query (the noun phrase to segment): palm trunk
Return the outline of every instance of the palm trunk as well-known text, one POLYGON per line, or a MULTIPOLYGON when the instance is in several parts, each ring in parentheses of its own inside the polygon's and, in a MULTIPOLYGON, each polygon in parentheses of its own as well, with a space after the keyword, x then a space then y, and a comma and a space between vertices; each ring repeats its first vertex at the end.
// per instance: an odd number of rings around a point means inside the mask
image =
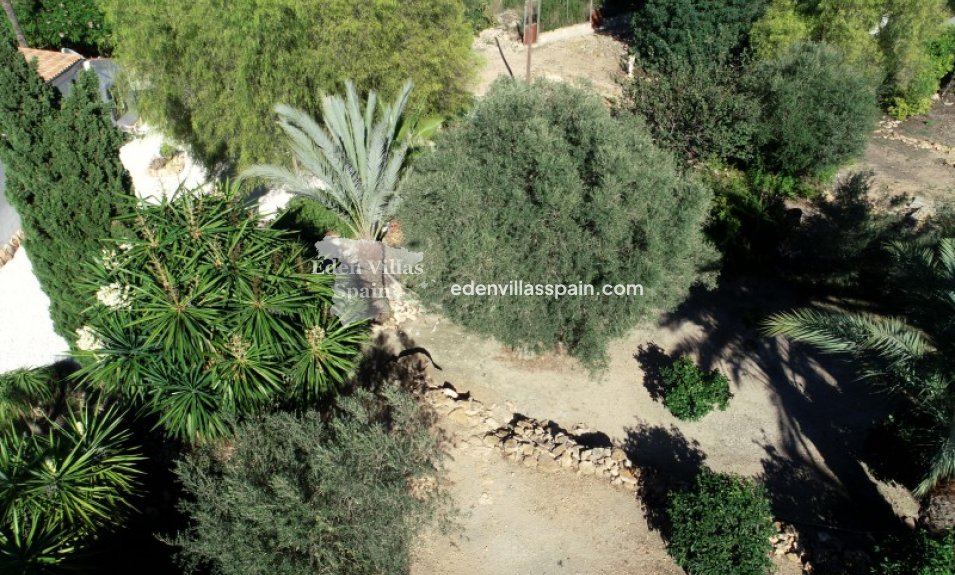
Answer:
POLYGON ((938 483, 927 496, 925 501, 920 511, 920 523, 931 531, 936 533, 955 528, 955 479, 947 479, 938 483))
POLYGON ((28 47, 28 43, 14 11, 11 0, 0 0, 0 2, 15 34, 18 46, 24 48, 28 47))

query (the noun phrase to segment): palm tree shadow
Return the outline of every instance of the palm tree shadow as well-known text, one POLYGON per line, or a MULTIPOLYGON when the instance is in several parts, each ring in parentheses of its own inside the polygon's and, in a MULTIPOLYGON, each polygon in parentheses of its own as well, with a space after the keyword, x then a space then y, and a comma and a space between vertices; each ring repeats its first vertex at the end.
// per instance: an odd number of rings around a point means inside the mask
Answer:
POLYGON ((763 337, 759 331, 760 321, 771 314, 812 303, 803 295, 772 284, 737 279, 723 282, 713 293, 696 289, 678 310, 664 319, 663 326, 674 326, 690 321, 704 328, 705 337, 680 341, 672 351, 672 355, 691 354, 705 370, 718 367, 739 385, 758 385, 761 380, 769 387, 776 413, 780 441, 764 437, 758 441, 766 453, 763 463, 763 479, 769 488, 776 516, 794 522, 825 523, 848 528, 879 528, 897 525, 899 519, 861 463, 866 436, 871 428, 888 414, 890 403, 842 363, 804 346, 790 345, 786 339, 763 337))

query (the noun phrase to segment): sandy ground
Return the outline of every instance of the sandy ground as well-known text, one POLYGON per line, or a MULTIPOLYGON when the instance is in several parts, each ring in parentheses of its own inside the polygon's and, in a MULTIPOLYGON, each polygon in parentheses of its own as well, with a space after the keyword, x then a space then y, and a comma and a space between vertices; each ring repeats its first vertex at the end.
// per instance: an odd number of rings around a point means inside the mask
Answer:
POLYGON ((950 204, 955 197, 955 93, 950 93, 945 99, 936 102, 928 114, 899 123, 886 121, 874 135, 862 159, 841 171, 845 173, 852 171, 867 170, 872 172, 875 189, 887 192, 891 195, 914 196, 936 206, 943 203, 950 204))
POLYGON ((465 575, 536 574, 595 575, 628 573, 641 574, 678 574, 683 572, 670 561, 658 534, 649 531, 634 497, 595 480, 562 473, 548 475, 502 459, 499 452, 482 446, 466 446, 453 449, 448 467, 448 478, 460 512, 460 532, 451 536, 432 534, 425 537, 417 550, 411 575, 458 574, 465 575))
MULTIPOLYGON (((798 524, 836 529, 878 529, 917 513, 917 504, 903 488, 877 481, 860 460, 867 429, 887 411, 887 402, 845 370, 804 347, 790 348, 784 340, 762 338, 751 323, 768 313, 806 303, 774 286, 753 287, 729 286, 712 293, 695 292, 680 309, 646 322, 610 347, 609 369, 595 377, 570 358, 553 355, 530 358, 512 353, 493 341, 469 332, 438 316, 423 315, 403 326, 412 343, 427 349, 441 368, 436 375, 495 408, 495 415, 505 421, 514 413, 550 419, 569 429, 578 423, 607 434, 615 443, 625 446, 637 466, 656 469, 676 481, 689 481, 703 464, 719 471, 761 477, 769 487, 776 517, 798 524), (689 353, 705 367, 719 369, 730 378, 734 398, 725 412, 715 412, 696 423, 679 422, 666 410, 655 394, 654 374, 661 361, 681 353, 689 353)), ((667 573, 663 542, 648 527, 639 502, 611 503, 619 496, 601 484, 584 489, 574 476, 551 476, 516 468, 514 463, 461 454, 451 463, 452 494, 464 510, 478 504, 484 492, 500 501, 502 481, 515 496, 505 495, 501 507, 481 508, 464 522, 464 543, 441 539, 427 542, 416 573, 501 573, 495 564, 483 567, 494 556, 505 565, 527 565, 534 568, 508 571, 522 573, 667 573), (614 543, 605 554, 591 548, 594 537, 615 541, 621 530, 628 533, 625 545, 614 543), (582 571, 562 570, 554 562, 565 556, 587 565, 582 571), (525 547, 512 542, 525 540, 536 542, 525 547), (625 569, 623 561, 637 561, 625 569)), ((795 566, 780 560, 781 573, 794 572, 795 566)))
POLYGON ((54 332, 49 313, 49 299, 41 289, 24 248, 20 248, 12 260, 0 269, 0 373, 20 368, 39 367, 51 364, 66 356, 69 348, 66 342, 54 332))
MULTIPOLYGON (((627 50, 626 44, 608 35, 592 34, 543 44, 534 48, 532 52, 532 77, 589 84, 599 93, 608 98, 618 97, 622 93, 619 79, 623 76, 627 50)), ((515 76, 522 79, 526 77, 526 48, 517 41, 513 34, 506 33, 502 30, 486 30, 476 39, 474 48, 484 63, 475 92, 480 97, 498 77, 508 75, 507 67, 495 42, 495 37, 499 41, 506 60, 515 76)))

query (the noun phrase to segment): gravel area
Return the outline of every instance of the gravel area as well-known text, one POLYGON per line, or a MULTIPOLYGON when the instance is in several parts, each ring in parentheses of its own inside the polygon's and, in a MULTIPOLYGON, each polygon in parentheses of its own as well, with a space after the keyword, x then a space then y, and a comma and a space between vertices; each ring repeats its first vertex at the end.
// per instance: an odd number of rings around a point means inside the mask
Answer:
POLYGON ((20 368, 39 367, 54 363, 67 355, 69 347, 64 339, 55 333, 49 314, 49 299, 40 287, 25 249, 21 248, 10 262, 0 269, 0 355, 0 373, 20 368))

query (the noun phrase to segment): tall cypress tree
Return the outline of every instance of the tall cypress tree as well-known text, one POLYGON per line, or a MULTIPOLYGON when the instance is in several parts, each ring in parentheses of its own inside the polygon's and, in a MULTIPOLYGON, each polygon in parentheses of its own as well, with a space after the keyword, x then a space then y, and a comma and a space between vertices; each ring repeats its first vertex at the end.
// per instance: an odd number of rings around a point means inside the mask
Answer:
POLYGON ((91 71, 80 73, 68 96, 60 98, 56 90, 44 84, 32 66, 8 44, 0 41, 0 158, 7 170, 7 198, 20 215, 25 236, 24 244, 39 282, 51 300, 51 315, 57 332, 72 343, 76 338, 76 331, 84 322, 84 311, 91 303, 87 291, 77 288, 83 264, 101 256, 100 240, 110 237, 111 221, 130 188, 129 179, 119 160, 122 136, 111 123, 108 106, 101 101, 96 74, 91 71))

